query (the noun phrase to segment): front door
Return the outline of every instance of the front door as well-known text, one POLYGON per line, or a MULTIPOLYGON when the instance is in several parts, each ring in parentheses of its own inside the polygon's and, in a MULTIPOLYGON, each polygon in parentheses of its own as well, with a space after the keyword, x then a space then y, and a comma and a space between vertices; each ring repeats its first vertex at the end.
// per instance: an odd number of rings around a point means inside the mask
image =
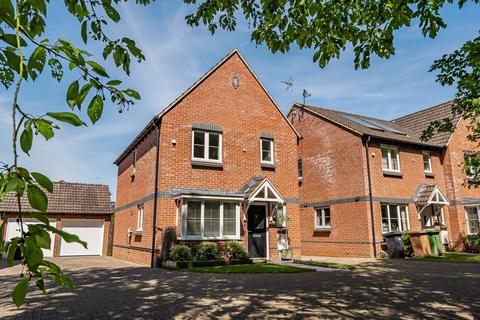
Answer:
POLYGON ((267 239, 266 206, 253 205, 248 208, 248 244, 249 254, 251 258, 267 258, 267 239))

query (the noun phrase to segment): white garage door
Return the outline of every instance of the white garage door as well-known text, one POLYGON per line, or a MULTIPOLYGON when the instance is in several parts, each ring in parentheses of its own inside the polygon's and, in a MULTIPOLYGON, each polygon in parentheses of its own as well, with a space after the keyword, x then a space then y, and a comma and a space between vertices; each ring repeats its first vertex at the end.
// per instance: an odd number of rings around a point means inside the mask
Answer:
POLYGON ((102 255, 104 229, 103 220, 91 219, 80 219, 76 220, 66 219, 62 219, 62 230, 72 234, 79 236, 79 238, 88 243, 88 247, 86 250, 81 244, 75 243, 66 243, 62 237, 59 256, 70 256, 93 255, 102 255))
MULTIPOLYGON (((13 238, 21 236, 20 225, 16 221, 16 219, 8 219, 6 233, 6 240, 8 241, 13 238)), ((42 249, 44 257, 53 257, 54 239, 54 235, 49 232, 51 240, 51 245, 50 249, 42 249)), ((28 231, 28 224, 36 224, 41 223, 37 220, 33 219, 29 219, 23 218, 24 231, 28 231)), ((55 227, 55 220, 49 220, 51 225, 55 227)))

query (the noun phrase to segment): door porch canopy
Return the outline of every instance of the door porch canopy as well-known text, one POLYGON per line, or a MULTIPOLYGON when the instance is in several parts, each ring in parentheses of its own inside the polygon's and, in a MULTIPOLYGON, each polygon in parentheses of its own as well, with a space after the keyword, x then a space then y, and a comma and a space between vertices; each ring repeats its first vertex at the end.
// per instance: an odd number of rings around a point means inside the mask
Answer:
POLYGON ((437 185, 425 185, 420 186, 416 193, 414 197, 414 201, 416 205, 419 210, 419 215, 427 206, 432 205, 438 207, 448 206, 450 203, 437 185))

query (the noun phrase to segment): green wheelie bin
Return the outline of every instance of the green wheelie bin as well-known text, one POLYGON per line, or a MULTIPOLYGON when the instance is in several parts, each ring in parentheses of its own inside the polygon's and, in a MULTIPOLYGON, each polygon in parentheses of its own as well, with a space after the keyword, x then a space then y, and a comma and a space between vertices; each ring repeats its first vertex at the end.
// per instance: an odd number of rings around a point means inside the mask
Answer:
POLYGON ((432 256, 437 256, 442 255, 442 245, 440 239, 440 235, 439 237, 440 230, 431 228, 433 229, 427 229, 425 230, 427 233, 432 256))

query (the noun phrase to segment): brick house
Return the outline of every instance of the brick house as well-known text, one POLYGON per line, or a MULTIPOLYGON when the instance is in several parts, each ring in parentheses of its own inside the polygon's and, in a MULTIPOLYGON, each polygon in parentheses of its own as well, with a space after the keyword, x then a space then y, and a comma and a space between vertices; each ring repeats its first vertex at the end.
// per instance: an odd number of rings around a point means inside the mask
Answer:
POLYGON ((194 248, 201 240, 216 241, 222 247, 228 239, 242 241, 252 258, 279 259, 278 249, 289 247, 295 256, 300 256, 300 242, 297 171, 297 145, 299 136, 275 102, 262 85, 237 50, 233 50, 165 109, 154 117, 114 162, 118 167, 118 178, 116 202, 117 207, 113 249, 114 257, 152 265, 162 246, 162 233, 168 228, 175 228, 178 236, 178 241, 194 248))
POLYGON ((358 256, 375 256, 380 249, 384 232, 409 229, 416 230, 430 227, 437 223, 445 224, 449 228, 451 244, 457 243, 461 232, 467 232, 465 206, 469 205, 472 219, 476 213, 477 220, 472 222, 478 224, 478 205, 480 201, 479 190, 461 185, 467 176, 462 172, 464 152, 473 152, 474 146, 466 142, 466 126, 458 119, 454 119, 458 130, 453 134, 438 134, 432 140, 425 142, 420 139, 420 134, 431 121, 450 115, 447 103, 392 121, 388 121, 295 103, 289 113, 288 118, 302 137, 298 150, 299 154, 301 226, 301 246, 303 255, 358 256))
MULTIPOLYGON (((75 183, 61 181, 53 183, 53 193, 46 192, 48 200, 48 210, 47 214, 50 224, 61 230, 77 235, 88 244, 87 249, 76 243, 68 243, 55 234, 50 234, 52 241, 50 250, 42 249, 45 257, 96 255, 109 255, 110 241, 109 236, 112 207, 108 185, 75 183)), ((0 223, 6 220, 5 241, 20 235, 20 226, 17 222, 18 210, 17 199, 13 193, 8 193, 0 204, 0 223)), ((38 221, 28 217, 28 212, 35 211, 30 206, 25 193, 21 201, 22 205, 23 221, 25 226, 32 223, 39 223, 38 221)))

